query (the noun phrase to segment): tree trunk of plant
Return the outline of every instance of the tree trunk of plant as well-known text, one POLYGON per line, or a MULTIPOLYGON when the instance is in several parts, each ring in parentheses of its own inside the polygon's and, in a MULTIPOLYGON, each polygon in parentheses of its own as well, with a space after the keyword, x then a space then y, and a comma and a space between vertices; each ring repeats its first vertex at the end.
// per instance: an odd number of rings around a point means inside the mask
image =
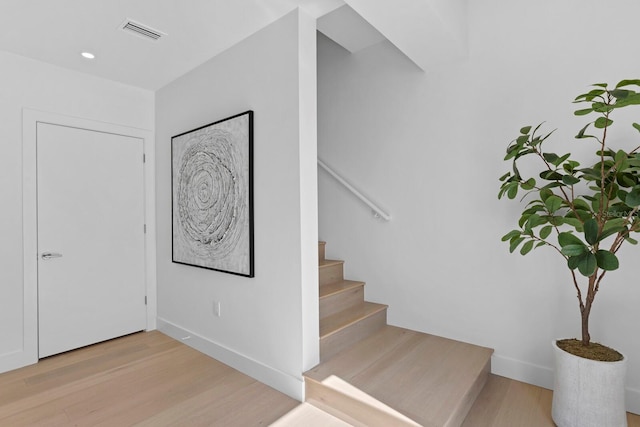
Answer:
POLYGON ((598 270, 593 275, 589 277, 588 288, 584 306, 581 306, 582 330, 582 346, 589 346, 590 342, 589 325, 589 319, 590 313, 595 296, 596 292, 596 282, 598 270))
POLYGON ((584 308, 581 313, 582 321, 582 346, 588 346, 590 342, 589 325, 589 318, 591 307, 592 301, 587 300, 587 302, 584 308))

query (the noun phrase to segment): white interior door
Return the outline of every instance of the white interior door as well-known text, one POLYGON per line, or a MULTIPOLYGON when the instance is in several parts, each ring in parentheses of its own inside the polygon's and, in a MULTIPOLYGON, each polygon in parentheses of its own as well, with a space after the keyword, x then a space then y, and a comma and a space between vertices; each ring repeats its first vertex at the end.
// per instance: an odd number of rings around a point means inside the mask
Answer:
POLYGON ((51 124, 37 123, 38 271, 38 345, 40 358, 145 329, 146 325, 145 280, 143 139, 51 124))

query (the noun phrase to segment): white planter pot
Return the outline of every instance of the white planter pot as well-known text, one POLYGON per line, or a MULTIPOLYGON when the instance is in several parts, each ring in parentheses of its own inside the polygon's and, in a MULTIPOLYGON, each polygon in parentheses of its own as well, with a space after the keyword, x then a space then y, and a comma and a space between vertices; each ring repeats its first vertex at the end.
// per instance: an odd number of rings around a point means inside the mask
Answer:
POLYGON ((552 418, 558 427, 627 427, 625 402, 626 356, 620 362, 605 362, 595 361, 579 357, 566 352, 558 347, 555 340, 552 344, 555 356, 555 376, 552 409, 552 418))

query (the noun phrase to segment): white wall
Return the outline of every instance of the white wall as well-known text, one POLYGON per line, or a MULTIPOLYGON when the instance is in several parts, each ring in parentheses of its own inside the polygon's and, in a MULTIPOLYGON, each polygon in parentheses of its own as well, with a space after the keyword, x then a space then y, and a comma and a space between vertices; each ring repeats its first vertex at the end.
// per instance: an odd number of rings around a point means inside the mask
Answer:
POLYGON ((316 364, 318 357, 317 184, 315 169, 316 141, 315 104, 315 22, 300 12, 294 11, 156 92, 158 271, 158 300, 159 328, 177 338, 191 337, 184 342, 294 397, 302 398, 302 372, 316 364), (255 279, 171 263, 171 171, 170 145, 172 136, 250 109, 254 111, 254 181, 255 279), (221 302, 221 317, 215 317, 212 306, 214 300, 221 302))
POLYGON ((0 68, 2 75, 0 83, 0 134, 2 139, 0 161, 0 234, 2 241, 0 248, 0 372, 18 367, 25 363, 23 335, 24 320, 23 285, 22 169, 22 108, 28 108, 144 129, 154 129, 153 107, 154 99, 153 92, 132 87, 60 68, 0 51, 0 68))
MULTIPOLYGON (((592 83, 638 77, 640 62, 631 45, 640 35, 635 19, 640 12, 640 4, 631 0, 614 0, 606 4, 593 0, 514 2, 503 0, 469 1, 469 59, 455 63, 433 65, 430 72, 424 74, 386 42, 352 55, 323 37, 319 38, 318 155, 394 215, 390 224, 373 220, 370 211, 321 171, 319 175, 320 238, 327 241, 328 256, 346 260, 347 277, 367 281, 366 299, 390 304, 389 322, 398 325, 494 348, 493 372, 548 387, 552 387, 552 360, 551 343, 554 338, 580 335, 578 304, 564 262, 545 248, 524 257, 510 254, 500 237, 515 226, 521 205, 497 200, 498 178, 509 166, 501 160, 506 147, 521 126, 547 121, 550 129, 559 128, 553 141, 571 144, 564 152, 596 149, 572 138, 586 121, 573 116, 572 100, 592 83)), ((637 248, 629 247, 622 255, 622 270, 608 274, 592 312, 592 337, 624 352, 630 360, 628 378, 628 409, 640 413, 640 342, 638 335, 640 290, 637 248)), ((640 145, 633 129, 629 134, 640 145)))

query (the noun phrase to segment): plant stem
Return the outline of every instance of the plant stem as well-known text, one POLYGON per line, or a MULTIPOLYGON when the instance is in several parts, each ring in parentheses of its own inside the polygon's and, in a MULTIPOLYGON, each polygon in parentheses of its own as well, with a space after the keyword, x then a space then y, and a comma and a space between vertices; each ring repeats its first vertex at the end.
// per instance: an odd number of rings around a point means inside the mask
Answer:
POLYGON ((580 308, 582 320, 582 346, 589 346, 590 342, 589 325, 589 318, 592 305, 595 297, 596 291, 595 285, 597 277, 598 269, 589 278, 588 292, 586 298, 584 305, 581 304, 581 308, 580 308))

